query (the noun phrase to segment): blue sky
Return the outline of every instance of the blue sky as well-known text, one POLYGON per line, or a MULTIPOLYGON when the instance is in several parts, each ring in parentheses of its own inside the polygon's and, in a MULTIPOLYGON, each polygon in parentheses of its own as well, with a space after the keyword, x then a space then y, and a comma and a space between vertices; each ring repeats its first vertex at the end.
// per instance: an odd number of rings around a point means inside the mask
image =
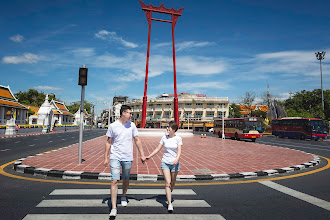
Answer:
MULTIPOLYGON (((144 0, 144 3, 159 6, 162 1, 166 8, 185 8, 178 20, 175 29, 177 80, 178 93, 183 92, 205 94, 210 97, 228 97, 230 102, 238 102, 245 92, 254 92, 257 96, 257 102, 261 95, 267 91, 267 82, 273 95, 283 99, 288 97, 290 92, 320 88, 320 75, 319 62, 313 53, 323 50, 327 52, 323 61, 323 89, 330 89, 330 1, 325 0, 313 1, 298 0, 284 1, 263 1, 247 0, 243 1, 209 0, 199 1, 189 0, 144 0)), ((148 27, 147 20, 138 0, 107 1, 109 0, 81 1, 5 0, 0 2, 0 37, 1 47, 0 51, 1 85, 9 85, 14 93, 32 88, 48 93, 53 93, 67 104, 80 100, 81 87, 77 85, 79 68, 84 64, 89 68, 85 99, 95 103, 98 112, 105 108, 104 101, 112 100, 114 95, 123 95, 132 98, 143 98, 147 47, 148 27)), ((173 73, 171 24, 153 21, 151 31, 151 41, 148 88, 148 98, 153 98, 162 93, 173 93, 173 73)), ((153 13, 153 18, 170 19, 167 15, 153 13)))

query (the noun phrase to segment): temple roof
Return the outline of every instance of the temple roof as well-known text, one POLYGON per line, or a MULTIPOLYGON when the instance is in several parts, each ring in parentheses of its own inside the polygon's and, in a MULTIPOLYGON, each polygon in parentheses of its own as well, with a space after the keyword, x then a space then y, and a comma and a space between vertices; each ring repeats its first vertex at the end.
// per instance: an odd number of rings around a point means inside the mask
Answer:
POLYGON ((0 106, 12 107, 13 108, 27 109, 28 108, 19 103, 15 101, 4 100, 0 99, 0 106))
POLYGON ((17 100, 14 96, 9 87, 9 86, 7 87, 0 85, 0 99, 7 99, 17 101, 17 100))
POLYGON ((33 115, 39 115, 37 114, 40 108, 40 107, 28 105, 26 104, 23 105, 32 111, 35 112, 33 115))
POLYGON ((59 102, 59 101, 52 100, 51 102, 57 110, 53 110, 54 114, 61 114, 66 115, 73 116, 73 114, 69 112, 69 111, 63 102, 59 102))

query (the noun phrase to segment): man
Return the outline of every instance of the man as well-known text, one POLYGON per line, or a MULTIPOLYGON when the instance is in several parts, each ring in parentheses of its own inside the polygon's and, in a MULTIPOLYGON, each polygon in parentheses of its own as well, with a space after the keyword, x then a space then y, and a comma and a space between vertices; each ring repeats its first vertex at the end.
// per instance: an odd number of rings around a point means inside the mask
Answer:
POLYGON ((108 167, 110 162, 112 180, 111 185, 111 196, 112 208, 110 213, 110 217, 113 217, 117 215, 117 206, 118 182, 120 179, 120 168, 122 167, 123 190, 121 200, 121 206, 127 206, 126 194, 129 184, 129 179, 133 158, 133 144, 132 139, 134 139, 136 145, 139 151, 141 158, 142 163, 144 163, 146 159, 143 151, 141 142, 138 136, 138 132, 135 124, 130 121, 132 115, 130 107, 126 105, 122 105, 120 112, 120 119, 110 125, 106 134, 108 137, 106 142, 105 151, 104 165, 108 167))

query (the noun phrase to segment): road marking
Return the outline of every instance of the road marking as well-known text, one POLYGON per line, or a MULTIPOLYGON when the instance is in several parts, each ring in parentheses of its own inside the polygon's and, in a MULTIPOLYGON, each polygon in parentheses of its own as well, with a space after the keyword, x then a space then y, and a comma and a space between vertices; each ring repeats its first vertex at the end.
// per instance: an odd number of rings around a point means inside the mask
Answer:
POLYGON ((20 143, 22 141, 16 141, 18 142, 14 142, 16 143, 20 143))
POLYGON ((259 183, 269 187, 286 194, 299 199, 317 206, 327 210, 330 211, 330 202, 320 199, 317 198, 306 194, 281 185, 271 181, 261 181, 263 182, 259 182, 259 183))
POLYGON ((31 144, 33 145, 27 145, 30 146, 35 146, 35 144, 31 144))
MULTIPOLYGON (((66 199, 62 200, 44 200, 39 203, 36 207, 108 207, 108 203, 107 200, 101 199, 66 199)), ((152 199, 141 199, 143 200, 128 199, 129 205, 131 207, 162 207, 167 204, 166 203, 166 199, 160 200, 156 200, 156 198, 152 199)), ((202 200, 181 200, 175 199, 173 203, 174 207, 211 207, 206 201, 202 200)))
MULTIPOLYGON (((188 186, 217 185, 227 185, 247 183, 252 183, 264 181, 272 181, 286 179, 294 178, 307 175, 313 174, 330 168, 330 159, 319 155, 315 155, 322 158, 326 160, 327 161, 327 165, 323 167, 314 170, 301 173, 287 176, 277 177, 267 179, 247 180, 243 181, 223 182, 217 182, 197 183, 199 182, 191 183, 176 183, 176 186, 188 186)), ((14 161, 9 162, 0 166, 0 174, 9 177, 13 178, 26 180, 38 182, 59 183, 71 184, 90 185, 102 185, 109 186, 109 183, 99 182, 85 182, 73 181, 55 180, 39 179, 20 176, 11 174, 4 171, 4 168, 16 162, 18 160, 14 160, 14 161)), ((130 185, 139 186, 164 186, 164 185, 163 181, 162 183, 130 183, 130 185)), ((122 186, 122 183, 117 184, 122 186)))
MULTIPOLYGON (((109 195, 110 193, 110 189, 55 189, 54 191, 49 194, 51 195, 109 195)), ((165 190, 163 189, 128 189, 127 194, 142 194, 161 195, 165 195, 165 190)), ((172 195, 196 195, 196 194, 193 190, 189 189, 175 189, 172 193, 172 195)), ((118 194, 122 194, 122 189, 118 189, 118 194)))
POLYGON ((67 139, 63 139, 61 140, 65 140, 67 139))
MULTIPOLYGON (((133 220, 131 219, 140 220, 150 219, 157 220, 198 220, 202 219, 209 220, 224 220, 225 218, 218 214, 169 214, 171 215, 165 214, 120 214, 115 218, 118 220, 124 220, 128 219, 133 220)), ((109 218, 109 214, 29 214, 22 220, 50 220, 48 219, 56 220, 87 220, 85 219, 92 220, 103 220, 109 218)))
POLYGON ((47 142, 50 143, 54 141, 52 141, 47 142))
POLYGON ((5 150, 0 150, 2 152, 4 152, 9 150, 11 149, 3 149, 5 150))
MULTIPOLYGON (((274 144, 286 146, 292 147, 303 148, 318 150, 325 151, 330 151, 329 149, 316 148, 310 147, 297 146, 293 145, 285 144, 278 143, 274 143, 274 144)), ((267 142, 262 142, 263 144, 271 146, 275 146, 273 145, 269 145, 272 144, 268 142, 266 143, 267 142)), ((283 146, 279 146, 277 147, 281 147, 283 146)))

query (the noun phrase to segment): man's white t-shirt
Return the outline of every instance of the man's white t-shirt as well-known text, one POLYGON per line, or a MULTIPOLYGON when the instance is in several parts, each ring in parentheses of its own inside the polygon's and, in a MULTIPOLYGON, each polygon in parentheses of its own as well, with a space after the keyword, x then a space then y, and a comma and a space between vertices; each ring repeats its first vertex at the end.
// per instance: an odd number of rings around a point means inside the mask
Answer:
POLYGON ((110 159, 116 159, 122 161, 133 161, 133 145, 132 138, 138 136, 138 131, 135 125, 135 124, 130 121, 124 124, 118 121, 117 121, 111 124, 110 124, 110 125, 106 134, 107 136, 112 138, 111 151, 110 155, 110 159))
POLYGON ((162 161, 168 164, 173 164, 173 163, 177 156, 178 146, 182 145, 182 139, 179 135, 178 137, 177 135, 171 138, 167 135, 164 135, 159 143, 163 145, 165 149, 162 161))

